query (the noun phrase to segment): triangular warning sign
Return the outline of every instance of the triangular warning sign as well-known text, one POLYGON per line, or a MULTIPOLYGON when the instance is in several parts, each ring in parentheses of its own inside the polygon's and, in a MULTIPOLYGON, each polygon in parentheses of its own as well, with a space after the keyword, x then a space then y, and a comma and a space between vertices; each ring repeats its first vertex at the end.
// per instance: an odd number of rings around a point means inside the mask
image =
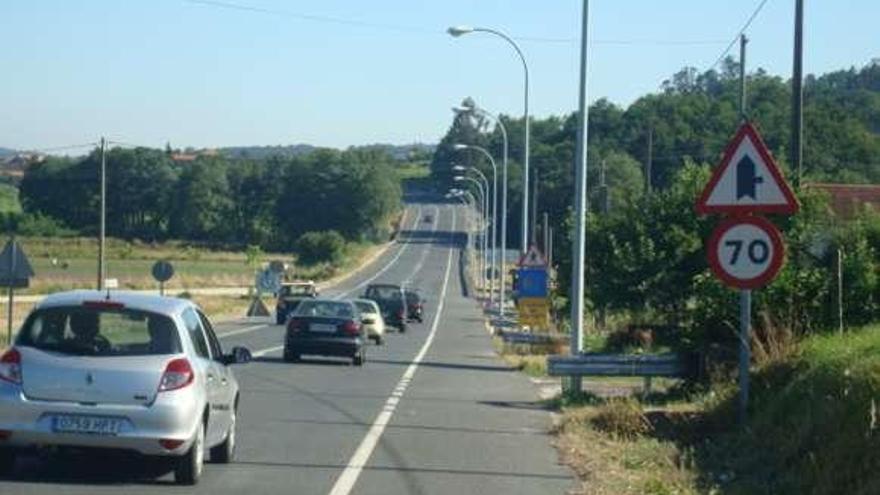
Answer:
POLYGON ((542 253, 534 245, 519 259, 518 266, 523 267, 546 267, 547 263, 542 253))
POLYGON ((758 132, 750 123, 746 122, 741 126, 733 139, 728 145, 722 160, 714 170, 710 180, 696 203, 696 211, 701 214, 718 213, 740 214, 745 213, 767 213, 794 214, 800 208, 792 191, 780 172, 758 132))
POLYGON ((5 279, 27 279, 35 275, 28 259, 24 252, 16 241, 9 240, 0 254, 0 278, 5 279))

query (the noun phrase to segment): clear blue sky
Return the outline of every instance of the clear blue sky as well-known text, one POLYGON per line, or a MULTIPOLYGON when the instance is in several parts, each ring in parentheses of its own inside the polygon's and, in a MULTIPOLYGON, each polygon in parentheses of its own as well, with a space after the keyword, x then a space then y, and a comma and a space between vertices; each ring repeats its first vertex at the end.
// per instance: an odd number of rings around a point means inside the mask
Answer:
MULTIPOLYGON (((522 112, 521 68, 512 51, 500 39, 476 33, 456 40, 442 33, 448 25, 461 24, 494 27, 519 38, 546 38, 564 41, 520 41, 532 69, 532 115, 569 113, 576 105, 580 0, 232 0, 228 2, 278 12, 270 13, 199 4, 185 0, 3 0, 0 4, 0 110, 0 147, 41 148, 93 141, 102 134, 116 140, 153 146, 214 146, 306 143, 338 147, 376 142, 436 142, 450 125, 450 106, 470 95, 491 111, 515 114, 522 112), (294 14, 321 17, 312 21, 294 14)), ((592 0, 589 98, 606 97, 624 106, 646 92, 656 91, 663 80, 685 65, 708 69, 756 7, 759 0, 592 0)), ((875 0, 806 0, 805 73, 816 73, 862 65, 880 54, 880 3, 875 0)), ((751 40, 747 66, 790 77, 794 0, 769 0, 747 33, 751 40)))

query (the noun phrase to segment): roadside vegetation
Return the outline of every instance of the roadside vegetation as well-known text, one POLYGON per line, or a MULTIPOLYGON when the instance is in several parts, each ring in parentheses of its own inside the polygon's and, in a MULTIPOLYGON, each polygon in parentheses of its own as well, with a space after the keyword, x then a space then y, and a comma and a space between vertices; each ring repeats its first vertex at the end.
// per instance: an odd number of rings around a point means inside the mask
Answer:
MULTIPOLYGON (((791 217, 772 217, 786 239, 786 263, 775 281, 754 293, 752 331, 753 402, 747 426, 740 429, 733 414, 738 321, 736 293, 723 285, 709 272, 703 247, 718 219, 695 215, 693 204, 738 124, 738 65, 730 58, 719 69, 701 73, 688 67, 672 76, 657 93, 646 95, 624 108, 601 99, 590 107, 586 296, 589 315, 586 348, 589 352, 650 354, 672 352, 699 357, 701 374, 687 381, 654 380, 651 395, 641 396, 638 378, 585 378, 585 397, 552 401, 547 405, 560 411, 558 444, 562 455, 584 479, 583 492, 594 494, 785 494, 880 493, 880 466, 876 441, 880 330, 880 214, 869 206, 832 201, 821 183, 880 184, 880 63, 805 78, 804 186, 797 191, 802 211, 791 217)), ((538 179, 539 212, 549 213, 558 278, 554 298, 559 331, 567 332, 567 301, 571 256, 570 227, 574 185, 571 169, 575 148, 576 114, 532 121, 531 163, 538 179)), ((749 119, 758 127, 777 162, 788 175, 790 82, 758 70, 747 77, 749 119)), ((482 155, 453 150, 454 143, 477 144, 501 157, 502 134, 486 120, 460 113, 439 145, 431 163, 432 177, 450 185, 453 162, 492 172, 482 155)), ((531 376, 542 376, 545 349, 498 346, 501 356, 531 376)), ((515 212, 521 207, 521 167, 513 165, 508 206, 515 212)), ((522 119, 502 117, 510 135, 522 133, 522 119)), ((507 227, 511 240, 518 239, 520 223, 514 214, 507 227)), ((523 155, 519 140, 511 140, 510 156, 516 161, 523 155)))

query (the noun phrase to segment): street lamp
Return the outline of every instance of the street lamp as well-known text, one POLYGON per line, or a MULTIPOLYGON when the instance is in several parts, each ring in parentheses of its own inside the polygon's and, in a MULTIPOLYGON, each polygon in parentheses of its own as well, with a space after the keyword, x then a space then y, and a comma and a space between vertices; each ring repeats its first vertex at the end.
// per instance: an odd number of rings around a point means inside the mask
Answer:
MULTIPOLYGON (((451 188, 445 197, 450 198, 458 198, 465 207, 473 205, 474 209, 476 210, 477 200, 467 191, 455 188, 451 188)), ((466 228, 467 237, 468 237, 466 244, 469 248, 472 244, 476 250, 476 243, 472 233, 474 229, 466 228)), ((466 207, 465 214, 469 213, 466 207)))
MULTIPOLYGON (((483 209, 485 230, 483 237, 483 252, 484 280, 488 281, 488 300, 491 301, 494 293, 494 276, 491 280, 486 273, 485 267, 490 267, 493 271, 495 268, 495 244, 493 241, 492 252, 492 263, 490 266, 489 257, 489 247, 488 243, 489 231, 489 227, 491 224, 493 235, 496 227, 495 208, 493 203, 490 218, 489 201, 489 193, 490 187, 489 182, 485 175, 476 167, 466 167, 458 165, 453 165, 453 171, 462 172, 472 172, 478 176, 482 182, 486 193, 484 197, 484 205, 483 209)), ((495 193, 493 189, 493 202, 495 197, 495 193)))
POLYGON ((475 201, 475 208, 480 215, 480 220, 481 228, 477 229, 482 233, 480 241, 482 252, 482 257, 481 282, 484 288, 486 284, 485 273, 486 273, 485 266, 486 251, 485 247, 486 243, 487 220, 488 202, 488 184, 485 189, 481 182, 470 177, 460 176, 456 176, 452 179, 457 182, 469 182, 475 185, 479 194, 478 202, 480 207, 476 209, 477 203, 475 201))
MULTIPOLYGON (((507 158, 508 143, 506 130, 501 121, 497 120, 502 133, 504 144, 502 167, 502 210, 500 220, 496 214, 498 184, 496 163, 490 152, 481 146, 462 144, 454 144, 453 149, 461 151, 471 149, 478 151, 487 157, 492 165, 493 169, 493 217, 496 221, 493 225, 493 257, 492 264, 493 268, 492 279, 494 285, 496 261, 496 251, 497 225, 501 224, 500 286, 497 302, 500 316, 504 316, 504 306, 506 286, 506 273, 505 264, 507 241, 506 229, 507 225, 507 158)), ((494 116, 477 107, 472 108, 468 107, 466 111, 479 111, 494 118, 494 116)))
POLYGON ((522 62, 524 73, 524 146, 523 169, 523 199, 521 245, 521 249, 523 253, 528 250, 529 216, 529 167, 530 145, 529 98, 529 69, 523 53, 517 43, 505 33, 491 28, 464 26, 454 26, 446 29, 450 35, 457 38, 469 33, 478 32, 488 33, 502 38, 513 47, 522 62))

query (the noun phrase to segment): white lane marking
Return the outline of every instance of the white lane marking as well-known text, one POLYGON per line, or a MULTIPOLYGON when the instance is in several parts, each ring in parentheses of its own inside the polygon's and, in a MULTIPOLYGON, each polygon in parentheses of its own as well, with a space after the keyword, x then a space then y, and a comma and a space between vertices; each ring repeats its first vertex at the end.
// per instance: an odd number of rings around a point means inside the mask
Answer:
MULTIPOLYGON (((430 333, 421 349, 405 372, 381 411, 374 421, 370 429, 349 461, 345 469, 336 482, 331 490, 329 495, 349 495, 377 445, 386 427, 389 423, 399 403, 424 357, 428 351, 436 335, 441 314, 445 305, 445 300, 455 246, 450 246, 445 274, 438 305, 430 333)), ((455 232, 456 215, 453 209, 453 222, 452 231, 455 232)))
POLYGON ((217 335, 218 339, 221 339, 232 336, 252 332, 260 329, 269 327, 269 324, 261 324, 227 332, 222 332, 217 335))
POLYGON ((252 352, 251 354, 253 358, 260 357, 265 356, 265 355, 276 351, 281 350, 285 347, 282 345, 280 346, 275 346, 257 351, 252 352))
MULTIPOLYGON (((331 298, 337 300, 342 299, 352 293, 353 293, 372 282, 393 266, 406 250, 407 250, 411 243, 407 242, 403 246, 389 262, 380 270, 373 274, 373 275, 347 291, 342 292, 331 298)), ((416 216, 416 223, 421 217, 421 207, 420 207, 416 216)), ((416 227, 417 223, 413 225, 413 231, 416 227)), ((436 219, 435 221, 435 229, 436 227, 436 219)), ((439 207, 437 211, 439 212, 439 207)))
MULTIPOLYGON (((409 286, 412 280, 421 270, 427 258, 428 253, 430 252, 431 244, 427 243, 415 268, 403 283, 404 286, 409 286)), ((434 222, 431 230, 432 236, 436 233, 439 222, 440 214, 439 206, 434 206, 434 217, 438 220, 434 222)))

